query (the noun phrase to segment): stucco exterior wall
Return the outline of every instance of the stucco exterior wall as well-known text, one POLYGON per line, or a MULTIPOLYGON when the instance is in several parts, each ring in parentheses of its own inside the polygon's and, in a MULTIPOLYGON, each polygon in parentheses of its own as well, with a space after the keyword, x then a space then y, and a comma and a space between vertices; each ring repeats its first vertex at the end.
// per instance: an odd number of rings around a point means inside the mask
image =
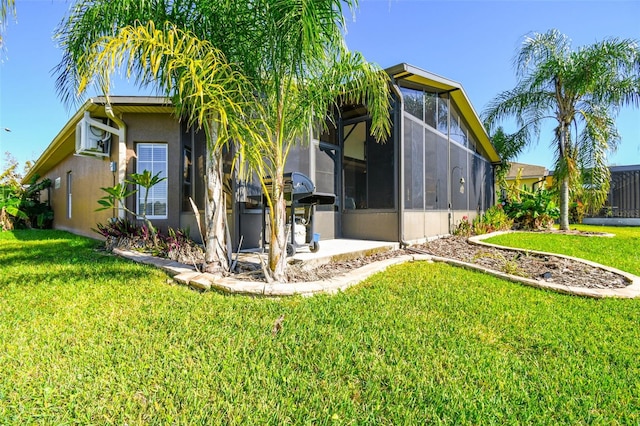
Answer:
MULTIPOLYGON (((172 115, 168 114, 131 113, 123 115, 122 119, 127 125, 127 174, 136 173, 136 145, 140 143, 156 143, 167 144, 167 163, 168 184, 167 219, 157 219, 153 221, 154 225, 163 232, 169 227, 180 228, 181 194, 181 163, 183 156, 181 143, 180 124, 172 115)), ((129 209, 135 211, 135 197, 130 197, 127 204, 129 209)))
MULTIPOLYGON (((100 238, 92 229, 99 223, 103 223, 119 213, 110 210, 95 212, 99 205, 97 201, 106 194, 99 188, 114 186, 117 182, 117 173, 111 172, 110 161, 118 162, 120 145, 118 136, 113 136, 110 157, 102 158, 68 155, 41 177, 51 179, 52 186, 49 192, 51 205, 54 211, 53 228, 60 229, 95 238, 100 238), (69 203, 69 175, 71 180, 71 203, 69 203)), ((182 150, 180 138, 180 123, 171 114, 160 114, 138 113, 136 114, 124 114, 121 118, 126 124, 126 167, 127 175, 136 172, 136 144, 141 143, 165 143, 168 148, 168 211, 167 219, 154 221, 155 226, 164 231, 169 227, 180 228, 180 210, 181 184, 180 167, 182 159, 182 150)), ((127 208, 135 211, 136 198, 131 196, 127 202, 127 208)), ((71 134, 65 143, 74 144, 76 134, 71 134)))
MULTIPOLYGON (((54 212, 53 228, 65 230, 93 238, 99 238, 99 235, 91 230, 99 223, 107 221, 112 215, 113 211, 94 211, 100 206, 96 201, 104 195, 100 188, 113 185, 114 174, 110 170, 108 158, 95 158, 76 156, 72 154, 67 157, 47 173, 44 177, 51 179, 52 185, 49 192, 51 205, 54 212), (69 204, 69 176, 71 183, 71 201, 69 204)), ((117 152, 112 153, 112 158, 117 158, 117 152)))

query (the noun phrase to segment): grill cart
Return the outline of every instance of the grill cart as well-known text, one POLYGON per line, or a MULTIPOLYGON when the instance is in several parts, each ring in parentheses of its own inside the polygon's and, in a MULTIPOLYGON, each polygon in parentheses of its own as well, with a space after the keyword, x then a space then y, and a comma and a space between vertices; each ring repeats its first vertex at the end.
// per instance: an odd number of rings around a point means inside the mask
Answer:
MULTIPOLYGON (((314 233, 313 220, 316 205, 333 205, 335 201, 335 194, 315 192, 315 186, 309 177, 299 172, 293 172, 284 174, 284 196, 287 209, 287 233, 288 242, 286 248, 287 256, 293 256, 299 247, 308 246, 310 251, 316 253, 319 249, 319 234, 314 233)), ((266 219, 267 204, 263 194, 262 224, 263 222, 262 246, 266 247, 269 224, 266 219)), ((271 192, 272 180, 267 177, 266 187, 271 192)))

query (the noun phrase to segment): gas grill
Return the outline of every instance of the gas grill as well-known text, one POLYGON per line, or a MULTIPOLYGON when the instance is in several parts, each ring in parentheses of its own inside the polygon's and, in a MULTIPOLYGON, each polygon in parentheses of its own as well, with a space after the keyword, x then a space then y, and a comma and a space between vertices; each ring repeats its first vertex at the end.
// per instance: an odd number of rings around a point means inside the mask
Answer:
MULTIPOLYGON (((299 172, 293 172, 284 174, 284 196, 287 207, 287 234, 288 241, 286 249, 288 256, 293 256, 299 247, 308 246, 310 251, 316 253, 319 249, 320 234, 314 233, 313 224, 313 218, 316 205, 333 205, 336 198, 335 194, 315 192, 315 186, 309 177, 299 172)), ((263 226, 262 239, 263 247, 266 247, 269 224, 266 219, 268 206, 263 194, 262 222, 263 226)), ((266 183, 267 190, 271 192, 273 179, 267 178, 266 183)))

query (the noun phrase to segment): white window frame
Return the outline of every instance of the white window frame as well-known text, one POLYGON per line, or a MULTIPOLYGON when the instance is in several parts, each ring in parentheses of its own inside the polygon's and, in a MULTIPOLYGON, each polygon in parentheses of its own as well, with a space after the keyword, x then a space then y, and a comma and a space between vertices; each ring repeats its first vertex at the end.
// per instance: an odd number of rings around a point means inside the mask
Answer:
POLYGON ((67 187, 67 218, 70 219, 72 218, 72 184, 73 186, 72 177, 72 171, 68 171, 67 174, 67 183, 66 181, 67 187))
MULTIPOLYGON (((164 170, 168 172, 168 147, 166 143, 136 143, 136 154, 139 159, 139 150, 144 147, 163 148, 165 154, 159 158, 153 157, 151 161, 152 166, 150 170, 146 167, 141 167, 141 161, 136 161, 136 173, 141 173, 146 169, 150 171, 152 176, 153 176, 157 173, 159 168, 153 167, 153 165, 164 163, 164 170)), ((149 204, 155 201, 164 201, 166 207, 164 215, 149 214, 145 217, 148 219, 168 219, 168 180, 166 179, 159 183, 151 189, 163 186, 165 187, 165 195, 164 199, 156 197, 153 197, 148 200, 149 204)), ((139 187, 136 199, 136 212, 140 218, 141 217, 140 206, 145 197, 144 188, 139 187)), ((155 156, 156 149, 153 150, 155 156)), ((167 176, 160 175, 161 178, 167 176)))

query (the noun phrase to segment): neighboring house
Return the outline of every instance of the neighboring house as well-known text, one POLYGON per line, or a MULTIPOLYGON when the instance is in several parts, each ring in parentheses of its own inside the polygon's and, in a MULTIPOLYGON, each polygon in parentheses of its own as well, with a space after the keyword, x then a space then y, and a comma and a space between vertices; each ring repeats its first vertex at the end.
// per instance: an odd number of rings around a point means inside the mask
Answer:
POLYGON ((508 184, 514 182, 519 175, 520 181, 519 179, 520 187, 525 185, 530 189, 534 190, 543 186, 547 188, 551 187, 553 175, 548 169, 543 166, 532 165, 523 163, 511 162, 511 166, 509 172, 505 178, 508 184))
MULTIPOLYGON (((460 84, 405 64, 386 69, 392 79, 390 93, 393 100, 393 133, 386 142, 378 143, 369 135, 370 121, 365 107, 358 105, 345 105, 337 112, 330 130, 320 135, 309 132, 308 140, 290 152, 286 170, 307 174, 315 183, 317 191, 336 193, 336 205, 318 206, 314 219, 314 229, 323 239, 350 238, 396 241, 419 241, 432 236, 447 234, 463 216, 473 217, 494 204, 494 166, 500 159, 475 111, 460 84)), ((111 97, 111 110, 105 108, 105 98, 89 99, 63 128, 26 176, 25 182, 35 175, 50 178, 54 184, 49 192, 55 215, 53 227, 89 236, 97 236, 90 230, 99 222, 105 222, 117 212, 96 212, 97 200, 105 194, 99 188, 122 182, 127 174, 148 169, 154 174, 161 171, 168 179, 152 190, 147 216, 161 229, 190 227, 192 236, 197 237, 195 216, 187 200, 191 197, 203 207, 204 134, 187 127, 172 115, 173 109, 166 99, 155 97, 111 97)), ((262 213, 256 184, 240 182, 231 175, 231 158, 229 154, 226 166, 229 226, 234 245, 243 237, 243 248, 259 247, 262 213)), ((142 201, 131 198, 128 207, 135 211, 142 201)))

